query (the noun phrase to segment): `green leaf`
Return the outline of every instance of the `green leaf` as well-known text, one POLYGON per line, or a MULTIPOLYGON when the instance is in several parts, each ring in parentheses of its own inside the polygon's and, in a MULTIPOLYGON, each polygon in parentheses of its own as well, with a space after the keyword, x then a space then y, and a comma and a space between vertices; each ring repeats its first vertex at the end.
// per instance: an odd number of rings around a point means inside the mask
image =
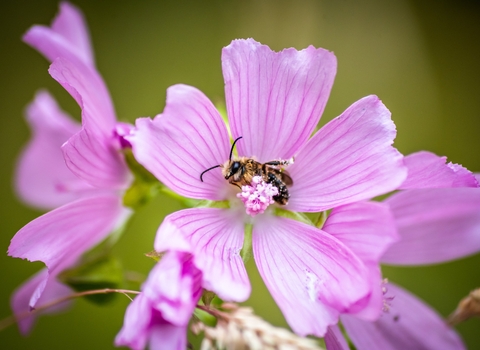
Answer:
POLYGON ((140 178, 135 178, 131 186, 127 190, 123 198, 123 204, 128 207, 134 209, 138 209, 146 204, 157 195, 162 185, 158 182, 147 182, 140 178))
POLYGON ((153 251, 146 253, 145 252, 145 256, 150 258, 154 260, 155 262, 159 262, 165 253, 166 252, 158 252, 154 250, 153 251))
POLYGON ((275 215, 291 219, 302 222, 309 225, 314 226, 314 225, 310 219, 304 214, 303 213, 290 211, 280 208, 276 207, 274 211, 275 215))
POLYGON ((216 296, 217 295, 213 292, 206 290, 204 290, 202 296, 202 300, 205 306, 210 306, 213 300, 216 296))
MULTIPOLYGON (((76 291, 81 292, 91 290, 102 289, 106 288, 117 289, 121 287, 123 283, 123 271, 121 263, 116 257, 109 255, 103 255, 94 259, 88 259, 84 261, 79 265, 70 269, 65 270, 57 277, 61 282, 66 284, 76 291)), ((84 296, 89 300, 98 304, 104 304, 114 299, 117 293, 109 293, 103 294, 84 296)))
POLYGON ((194 314, 201 322, 210 327, 215 327, 217 322, 217 319, 212 315, 205 311, 198 308, 197 307, 194 311, 194 314))

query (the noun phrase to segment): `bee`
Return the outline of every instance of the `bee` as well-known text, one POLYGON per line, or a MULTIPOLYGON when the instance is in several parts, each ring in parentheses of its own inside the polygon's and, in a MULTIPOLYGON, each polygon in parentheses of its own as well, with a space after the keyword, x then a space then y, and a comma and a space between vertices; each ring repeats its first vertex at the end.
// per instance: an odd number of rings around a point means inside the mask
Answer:
POLYGON ((200 179, 203 183, 203 175, 207 172, 218 167, 222 168, 222 173, 224 177, 231 184, 240 188, 245 185, 250 185, 254 176, 261 176, 264 181, 277 188, 278 194, 272 199, 279 204, 286 205, 290 196, 287 186, 293 186, 293 181, 287 171, 282 168, 292 163, 288 160, 275 160, 264 163, 261 163, 252 158, 242 157, 232 159, 233 152, 236 142, 242 138, 242 135, 233 142, 228 161, 223 164, 217 165, 207 169, 200 174, 200 179))

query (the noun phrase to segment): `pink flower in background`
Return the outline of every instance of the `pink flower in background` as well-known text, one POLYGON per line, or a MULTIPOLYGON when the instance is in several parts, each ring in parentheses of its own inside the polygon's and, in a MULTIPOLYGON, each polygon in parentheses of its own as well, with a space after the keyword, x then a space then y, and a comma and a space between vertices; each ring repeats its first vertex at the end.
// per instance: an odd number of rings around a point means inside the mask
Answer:
MULTIPOLYGON (((186 197, 216 201, 229 200, 229 208, 199 208, 183 210, 169 215, 160 227, 154 244, 157 251, 173 250, 193 253, 193 262, 203 273, 202 286, 227 300, 244 301, 250 295, 250 285, 240 253, 244 242, 245 224, 253 224, 252 242, 255 261, 264 281, 294 331, 300 334, 324 335, 327 326, 337 322, 339 313, 362 301, 370 292, 366 268, 359 258, 339 240, 319 229, 291 219, 275 216, 270 207, 257 215, 248 215, 241 199, 236 196, 238 189, 225 180, 220 169, 214 169, 205 174, 200 182, 200 174, 212 166, 223 164, 229 159, 230 141, 226 127, 220 115, 211 102, 197 89, 182 84, 168 88, 165 111, 153 120, 146 118, 137 120, 136 129, 127 139, 131 142, 135 158, 161 181, 173 190, 186 197)), ((369 96, 357 101, 340 116, 329 123, 309 139, 323 111, 331 89, 336 71, 336 59, 331 52, 311 47, 301 51, 290 49, 277 53, 251 39, 234 41, 222 51, 222 61, 228 114, 233 138, 243 137, 237 144, 239 156, 254 158, 261 163, 295 157, 295 162, 286 169, 293 180, 288 203, 284 208, 293 211, 317 212, 376 196, 396 189, 407 176, 402 157, 392 145, 396 132, 389 112, 376 96, 369 96)), ((264 197, 266 192, 261 190, 256 198, 264 197)))
MULTIPOLYGON (((333 209, 323 229, 343 242, 362 258, 373 272, 377 271, 379 262, 401 265, 417 265, 443 262, 469 255, 480 251, 480 190, 473 174, 466 169, 456 164, 445 164, 445 157, 440 157, 428 152, 419 152, 405 157, 405 163, 408 168, 408 177, 400 187, 404 190, 392 195, 382 203, 356 203, 357 211, 353 212, 347 207, 333 209), (381 215, 372 215, 367 205, 382 205, 389 208, 394 225, 376 225, 381 219, 381 215), (374 235, 386 237, 384 228, 396 228, 399 237, 380 247, 378 240, 372 239, 374 235), (368 257, 364 252, 372 252, 376 255, 371 264, 366 263, 368 257)), ((341 321, 357 349, 463 349, 464 346, 458 334, 431 308, 413 295, 392 283, 381 286, 379 282, 381 277, 378 271, 372 281, 373 285, 377 284, 377 292, 372 294, 369 304, 359 312, 342 315, 341 321), (386 303, 386 309, 382 314, 382 301, 386 303), (383 296, 382 289, 387 292, 383 296), (369 314, 375 317, 369 319, 369 314)), ((349 349, 338 344, 343 342, 341 334, 335 328, 331 328, 326 337, 327 349, 349 349)))
POLYGON ((80 198, 83 192, 93 189, 92 187, 69 170, 65 163, 61 147, 68 139, 80 130, 81 126, 60 109, 53 97, 47 91, 41 91, 36 94, 34 101, 27 107, 26 116, 32 132, 32 137, 20 155, 15 174, 15 184, 16 192, 25 203, 41 209, 52 209, 80 198))
MULTIPOLYGON (((82 128, 60 111, 54 100, 45 92, 39 93, 27 112, 32 128, 33 138, 22 154, 17 167, 17 191, 27 203, 44 208, 57 208, 27 224, 13 237, 8 252, 10 256, 45 262, 48 271, 42 271, 19 288, 12 297, 12 307, 16 315, 22 314, 41 302, 45 303, 68 292, 68 288, 60 285, 55 279, 59 272, 74 265, 82 254, 100 242, 125 221, 131 212, 122 205, 122 193, 130 184, 130 174, 120 150, 120 141, 116 130, 118 125, 109 93, 101 77, 94 67, 94 61, 86 26, 79 10, 67 3, 61 3, 60 10, 51 27, 34 26, 24 35, 24 40, 37 49, 52 62, 49 73, 76 99, 82 110, 82 128)), ((27 334, 33 322, 33 316, 20 322, 21 331, 27 334)))
POLYGON ((178 252, 169 252, 164 255, 159 263, 154 267, 142 288, 142 293, 134 299, 127 309, 123 327, 117 336, 115 342, 116 346, 127 346, 135 350, 141 350, 148 346, 153 350, 184 350, 187 345, 187 326, 202 292, 201 283, 201 273, 193 264, 191 255, 178 252))

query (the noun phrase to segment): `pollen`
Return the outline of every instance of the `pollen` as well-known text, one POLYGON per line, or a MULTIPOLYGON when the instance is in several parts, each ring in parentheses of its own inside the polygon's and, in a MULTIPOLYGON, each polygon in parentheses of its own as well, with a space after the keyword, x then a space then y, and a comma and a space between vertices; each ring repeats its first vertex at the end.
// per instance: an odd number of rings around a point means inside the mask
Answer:
POLYGON ((247 214, 253 216, 263 213, 271 203, 272 204, 275 202, 273 198, 274 196, 278 195, 278 189, 270 184, 264 181, 261 176, 254 176, 252 180, 250 185, 242 186, 242 192, 237 194, 237 197, 241 199, 245 206, 247 214))

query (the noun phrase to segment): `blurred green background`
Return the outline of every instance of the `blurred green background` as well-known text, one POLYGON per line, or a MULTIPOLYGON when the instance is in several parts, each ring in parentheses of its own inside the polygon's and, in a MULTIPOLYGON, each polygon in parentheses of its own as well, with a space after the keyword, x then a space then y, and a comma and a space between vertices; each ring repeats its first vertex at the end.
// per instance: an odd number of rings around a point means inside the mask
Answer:
MULTIPOLYGON (((391 111, 398 130, 396 145, 403 154, 425 149, 444 155, 474 171, 480 171, 480 6, 477 1, 384 1, 380 0, 292 1, 265 0, 253 1, 111 1, 76 0, 75 4, 83 10, 89 24, 98 66, 110 90, 120 119, 132 122, 139 116, 154 116, 163 110, 166 87, 176 83, 191 84, 201 89, 215 102, 224 98, 220 59, 221 48, 229 44, 232 39, 252 37, 276 50, 291 46, 300 49, 311 44, 334 51, 338 60, 337 78, 321 124, 338 115, 358 98, 377 93, 391 111)), ((10 239, 19 228, 40 214, 17 200, 12 188, 15 159, 30 135, 23 117, 24 108, 39 88, 46 88, 54 94, 63 108, 78 118, 79 109, 72 99, 47 73, 48 63, 42 56, 20 41, 22 35, 32 24, 49 24, 58 10, 57 0, 35 1, 18 0, 2 2, 0 6, 0 69, 2 82, 0 88, 1 214, 0 250, 6 252, 10 239)), ((20 336, 15 326, 0 333, 0 349, 113 349, 113 338, 121 327, 128 300, 120 295, 107 307, 99 307, 79 299, 68 313, 43 317, 27 339, 20 336)), ((384 268, 385 276, 409 289, 428 302, 445 316, 453 310, 459 300, 480 284, 480 254, 454 262, 430 267, 384 268)), ((134 217, 116 249, 126 269, 147 274, 153 263, 142 254, 151 250, 156 228, 166 214, 180 207, 165 197, 159 196, 134 217)), ((12 290, 43 265, 10 258, 0 253, 0 318, 10 315, 9 300, 12 290)), ((246 304, 253 306, 258 314, 274 324, 285 326, 285 321, 263 285, 251 260, 248 266, 253 285, 252 297, 246 304)), ((480 319, 474 319, 456 327, 471 349, 480 348, 480 319)))

